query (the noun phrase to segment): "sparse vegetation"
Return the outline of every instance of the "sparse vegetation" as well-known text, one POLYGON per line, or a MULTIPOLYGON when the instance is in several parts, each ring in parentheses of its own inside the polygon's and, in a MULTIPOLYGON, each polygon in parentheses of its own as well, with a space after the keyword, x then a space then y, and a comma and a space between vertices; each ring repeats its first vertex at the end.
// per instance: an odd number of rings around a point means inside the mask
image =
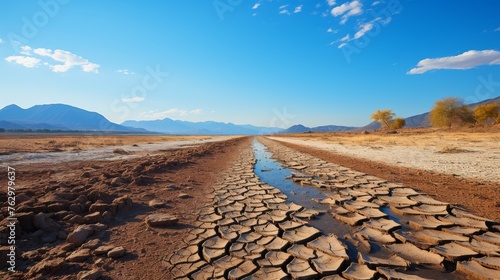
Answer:
POLYGON ((471 124, 475 122, 473 111, 468 107, 464 103, 461 99, 453 97, 437 101, 434 106, 429 115, 429 121, 433 127, 442 127, 463 126, 467 124, 471 124))
POLYGON ((389 128, 390 130, 393 119, 393 118, 395 115, 392 110, 387 109, 385 110, 378 110, 378 109, 371 115, 371 119, 376 121, 380 122, 382 126, 385 126, 388 130, 389 128))
POLYGON ((474 115, 475 119, 479 124, 483 124, 487 123, 491 121, 496 123, 500 123, 500 109, 498 104, 496 103, 489 103, 491 104, 479 105, 474 108, 474 115))
POLYGON ((403 128, 406 124, 406 120, 403 118, 395 118, 392 124, 391 125, 391 129, 399 129, 403 128))
POLYGON ((394 118, 395 115, 392 110, 387 109, 385 110, 378 110, 371 115, 371 119, 380 122, 382 126, 388 129, 392 129, 393 130, 402 128, 405 126, 406 122, 404 118, 394 118))

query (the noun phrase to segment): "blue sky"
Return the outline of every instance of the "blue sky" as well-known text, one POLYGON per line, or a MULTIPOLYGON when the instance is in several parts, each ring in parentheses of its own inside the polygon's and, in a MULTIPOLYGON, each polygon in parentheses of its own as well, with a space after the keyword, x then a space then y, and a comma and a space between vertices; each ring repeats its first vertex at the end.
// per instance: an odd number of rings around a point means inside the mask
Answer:
POLYGON ((436 100, 450 96, 460 97, 469 102, 500 96, 500 1, 474 1, 389 0, 381 1, 281 1, 273 0, 251 1, 227 0, 195 1, 99 1, 55 0, 25 1, 5 0, 0 2, 0 107, 14 103, 24 108, 39 104, 62 103, 101 113, 113 122, 168 118, 195 121, 209 120, 266 126, 288 127, 299 123, 309 126, 333 124, 361 126, 369 123, 371 113, 377 109, 391 109, 402 118, 428 111, 436 100))

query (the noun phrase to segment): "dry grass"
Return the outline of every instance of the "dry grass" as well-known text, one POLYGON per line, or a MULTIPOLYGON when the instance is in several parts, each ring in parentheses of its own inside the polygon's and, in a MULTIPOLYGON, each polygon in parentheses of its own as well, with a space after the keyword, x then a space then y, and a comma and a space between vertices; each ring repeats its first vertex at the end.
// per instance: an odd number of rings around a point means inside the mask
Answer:
POLYGON ((84 149, 109 146, 136 145, 151 143, 157 143, 170 141, 195 140, 213 138, 209 136, 155 136, 151 135, 131 136, 99 136, 77 135, 46 135, 24 134, 0 134, 0 155, 4 155, 25 152, 44 152, 67 151, 77 152, 84 149))
POLYGON ((446 151, 446 147, 460 147, 464 150, 473 149, 476 147, 484 147, 493 149, 497 149, 500 138, 500 130, 494 130, 490 132, 459 131, 435 129, 404 129, 395 134, 388 134, 381 132, 371 132, 367 134, 359 132, 319 133, 307 133, 284 135, 279 137, 290 137, 310 141, 319 141, 344 145, 350 145, 365 146, 377 149, 386 146, 408 146, 431 147, 448 152, 458 152, 457 149, 446 151))
POLYGON ((443 154, 456 153, 463 153, 472 152, 469 150, 463 149, 456 147, 448 146, 450 147, 445 147, 438 151, 436 152, 439 153, 443 154))

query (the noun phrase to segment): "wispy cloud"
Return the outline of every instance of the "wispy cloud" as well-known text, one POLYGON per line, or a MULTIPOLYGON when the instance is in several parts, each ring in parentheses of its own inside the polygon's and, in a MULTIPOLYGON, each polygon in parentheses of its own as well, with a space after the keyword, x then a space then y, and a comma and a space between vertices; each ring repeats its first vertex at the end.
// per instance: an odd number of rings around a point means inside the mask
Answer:
POLYGON ((328 0, 326 1, 329 6, 334 6, 336 3, 336 1, 334 0, 328 0))
POLYGON ((32 48, 29 46, 22 46, 21 45, 19 53, 20 51, 20 53, 25 55, 30 56, 32 55, 32 48))
POLYGON ((93 63, 82 57, 68 51, 57 49, 53 51, 51 49, 39 48, 34 49, 29 46, 25 45, 20 47, 19 53, 25 56, 10 56, 6 58, 7 61, 14 62, 29 68, 33 68, 39 65, 40 63, 50 68, 54 72, 66 72, 75 67, 80 67, 85 72, 89 72, 98 73, 98 69, 100 65, 93 63), (52 59, 52 61, 42 60, 45 57, 52 59), (54 64, 54 62, 58 62, 62 64, 54 64))
POLYGON ((355 33, 354 38, 355 39, 361 38, 361 37, 365 35, 365 33, 369 31, 373 28, 373 24, 371 23, 366 23, 361 25, 359 30, 355 33))
POLYGON ((37 67, 40 64, 41 60, 37 58, 25 56, 10 56, 4 59, 7 60, 5 61, 12 63, 16 63, 28 68, 33 68, 37 67))
MULTIPOLYGON (((500 27, 498 27, 493 31, 500 31, 500 27)), ((0 40, 1 40, 1 39, 0 38, 0 40)))
POLYGON ((355 0, 351 2, 347 2, 339 6, 335 7, 331 10, 331 14, 336 17, 343 15, 342 16, 342 20, 341 18, 340 24, 345 24, 349 17, 362 14, 363 12, 362 6, 363 6, 361 2, 357 0, 355 0))
POLYGON ((380 1, 374 1, 371 5, 371 6, 375 6, 381 3, 380 1))
POLYGON ((350 35, 348 34, 346 35, 340 39, 341 42, 345 42, 350 40, 350 35))
POLYGON ((284 10, 279 11, 279 14, 286 14, 290 15, 290 12, 286 9, 282 9, 284 10))
POLYGON ((127 69, 119 69, 121 70, 117 70, 116 72, 121 73, 125 75, 130 75, 135 74, 134 72, 130 71, 127 69))
POLYGON ((253 10, 260 8, 258 7, 262 4, 259 3, 257 3, 253 5, 252 9, 255 9, 253 10))
POLYGON ((176 108, 172 108, 164 111, 155 111, 143 112, 138 116, 142 119, 152 120, 156 120, 175 117, 184 117, 190 115, 200 115, 204 114, 204 113, 203 109, 185 110, 176 108))
POLYGON ((49 65, 53 72, 66 72, 71 69, 75 67, 81 67, 84 72, 89 72, 98 73, 98 69, 100 65, 93 63, 86 59, 82 57, 72 53, 68 51, 57 49, 53 51, 50 49, 38 48, 33 50, 34 53, 40 56, 48 57, 52 59, 57 62, 61 62, 62 64, 49 65))
POLYGON ((122 102, 129 103, 137 103, 141 102, 145 100, 145 98, 141 97, 132 97, 130 98, 121 98, 122 102))
POLYGON ((303 5, 298 5, 300 6, 295 7, 294 13, 300 13, 302 10, 303 5))
POLYGON ((1 45, 4 41, 1 37, 0 39, 0 43, 1 45))
POLYGON ((327 31, 329 33, 338 33, 339 30, 335 30, 331 28, 328 28, 327 31))
POLYGON ((439 58, 427 58, 419 61, 416 67, 407 72, 407 74, 422 74, 426 72, 431 70, 446 69, 454 69, 461 70, 470 69, 478 66, 485 65, 500 65, 500 52, 493 50, 485 50, 481 51, 471 50, 458 55, 439 58))

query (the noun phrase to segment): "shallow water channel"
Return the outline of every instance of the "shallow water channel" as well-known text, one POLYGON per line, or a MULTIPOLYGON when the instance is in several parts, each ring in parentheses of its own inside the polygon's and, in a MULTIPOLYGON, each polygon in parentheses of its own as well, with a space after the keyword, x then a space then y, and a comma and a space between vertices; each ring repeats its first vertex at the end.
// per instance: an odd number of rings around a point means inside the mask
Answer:
MULTIPOLYGON (((358 262, 358 252, 384 258, 389 257, 392 253, 379 244, 370 242, 370 249, 358 242, 353 237, 356 232, 362 227, 358 226, 350 226, 336 219, 329 212, 329 206, 315 202, 326 198, 326 194, 333 193, 326 190, 314 187, 304 186, 293 182, 289 177, 292 173, 300 174, 300 172, 290 170, 284 167, 278 162, 272 158, 272 153, 269 152, 263 144, 254 139, 252 146, 256 160, 254 171, 262 182, 277 188, 287 195, 287 203, 295 203, 309 209, 313 209, 323 213, 318 216, 314 219, 308 221, 309 225, 314 226, 325 234, 334 233, 347 248, 347 254, 352 262, 358 262)), ((465 279, 454 273, 451 274, 442 267, 417 266, 413 265, 407 273, 413 274, 430 279, 465 279)), ((389 219, 392 219, 402 225, 402 230, 405 231, 411 230, 405 225, 405 218, 392 212, 388 207, 381 207, 380 210, 387 214, 389 219)))

